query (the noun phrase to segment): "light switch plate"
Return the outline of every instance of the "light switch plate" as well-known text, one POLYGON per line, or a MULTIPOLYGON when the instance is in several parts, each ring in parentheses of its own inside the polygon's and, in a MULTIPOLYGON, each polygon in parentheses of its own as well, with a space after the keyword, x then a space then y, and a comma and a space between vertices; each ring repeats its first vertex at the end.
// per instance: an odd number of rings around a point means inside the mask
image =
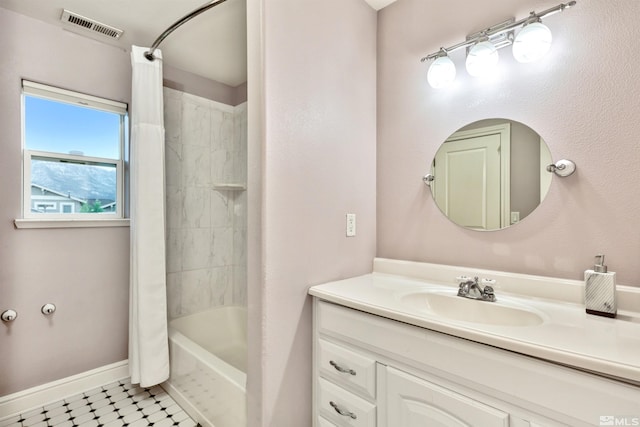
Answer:
POLYGON ((348 237, 352 237, 356 235, 356 214, 346 214, 346 236, 348 237))

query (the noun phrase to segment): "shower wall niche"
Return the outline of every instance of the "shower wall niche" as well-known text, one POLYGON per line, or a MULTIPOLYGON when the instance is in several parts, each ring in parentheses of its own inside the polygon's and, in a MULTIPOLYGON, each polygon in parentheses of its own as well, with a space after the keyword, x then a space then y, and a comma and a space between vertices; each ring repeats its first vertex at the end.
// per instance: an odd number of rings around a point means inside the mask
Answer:
POLYGON ((246 102, 237 106, 231 106, 169 88, 164 88, 165 149, 166 163, 167 286, 168 315, 170 319, 225 305, 246 305, 246 246, 247 200, 246 196, 247 154, 247 113, 246 102))

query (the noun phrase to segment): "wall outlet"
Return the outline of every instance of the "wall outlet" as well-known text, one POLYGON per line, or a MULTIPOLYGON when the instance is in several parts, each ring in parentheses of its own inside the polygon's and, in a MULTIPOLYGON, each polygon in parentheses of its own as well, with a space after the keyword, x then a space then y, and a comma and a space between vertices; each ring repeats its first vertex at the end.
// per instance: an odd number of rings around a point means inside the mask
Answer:
POLYGON ((356 214, 346 214, 346 236, 348 237, 352 237, 356 235, 356 214))

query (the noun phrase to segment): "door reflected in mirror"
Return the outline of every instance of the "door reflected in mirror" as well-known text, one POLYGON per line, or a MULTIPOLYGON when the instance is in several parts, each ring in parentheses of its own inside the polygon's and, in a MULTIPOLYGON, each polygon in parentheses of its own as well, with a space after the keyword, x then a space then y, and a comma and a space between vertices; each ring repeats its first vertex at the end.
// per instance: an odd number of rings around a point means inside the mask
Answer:
POLYGON ((549 189, 552 176, 545 168, 552 163, 549 148, 537 132, 522 123, 506 119, 485 119, 465 126, 454 133, 439 147, 431 166, 433 181, 430 185, 434 200, 441 211, 456 224, 472 230, 497 230, 506 228, 528 217, 544 199, 549 189))

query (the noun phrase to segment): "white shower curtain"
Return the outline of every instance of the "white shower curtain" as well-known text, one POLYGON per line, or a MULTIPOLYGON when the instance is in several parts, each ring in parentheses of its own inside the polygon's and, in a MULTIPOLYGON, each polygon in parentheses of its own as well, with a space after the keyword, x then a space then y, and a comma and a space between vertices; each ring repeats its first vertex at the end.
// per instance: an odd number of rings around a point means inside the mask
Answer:
POLYGON ((130 186, 131 190, 130 221, 131 245, 130 276, 129 366, 132 383, 147 387, 161 383, 169 377, 169 366, 166 291, 165 245, 164 137, 161 51, 157 50, 153 53, 158 59, 152 62, 147 60, 143 55, 148 48, 132 46, 132 94, 130 160, 130 186))

